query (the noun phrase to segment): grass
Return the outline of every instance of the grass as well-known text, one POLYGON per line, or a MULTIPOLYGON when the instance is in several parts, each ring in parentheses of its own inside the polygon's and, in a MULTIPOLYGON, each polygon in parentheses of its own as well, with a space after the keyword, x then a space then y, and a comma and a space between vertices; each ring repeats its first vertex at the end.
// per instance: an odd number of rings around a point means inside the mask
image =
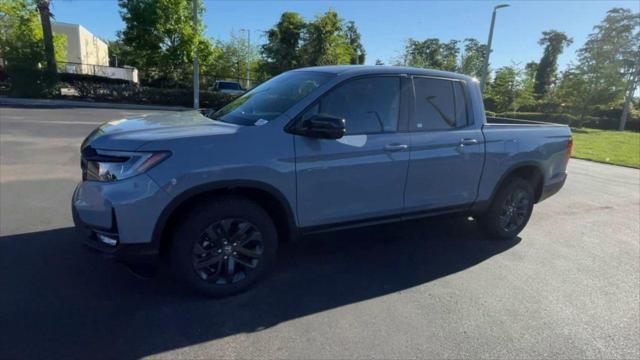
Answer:
POLYGON ((627 166, 636 168, 640 168, 640 132, 624 131, 625 132, 580 128, 572 129, 574 143, 572 157, 591 160, 610 164, 627 166))

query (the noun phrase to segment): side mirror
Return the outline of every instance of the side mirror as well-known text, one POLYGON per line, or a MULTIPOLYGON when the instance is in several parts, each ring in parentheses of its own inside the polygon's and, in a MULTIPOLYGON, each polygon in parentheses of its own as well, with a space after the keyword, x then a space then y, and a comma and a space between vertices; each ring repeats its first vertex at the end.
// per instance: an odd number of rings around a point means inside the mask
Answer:
POLYGON ((215 109, 209 108, 201 108, 197 110, 202 114, 202 115, 206 117, 210 117, 215 111, 215 109))
POLYGON ((345 119, 328 115, 319 114, 313 116, 302 123, 301 135, 317 138, 330 139, 338 139, 343 137, 346 131, 345 126, 345 119))

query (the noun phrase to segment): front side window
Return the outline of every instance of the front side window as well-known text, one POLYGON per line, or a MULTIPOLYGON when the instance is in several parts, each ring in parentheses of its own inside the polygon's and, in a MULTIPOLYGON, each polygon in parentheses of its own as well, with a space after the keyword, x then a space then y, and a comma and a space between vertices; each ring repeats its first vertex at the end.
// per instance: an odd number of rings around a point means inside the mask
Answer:
POLYGON ((314 90, 334 77, 335 74, 309 71, 292 71, 277 76, 251 90, 211 115, 211 118, 225 122, 248 126, 273 120, 314 90))
POLYGON ((414 78, 415 96, 415 112, 411 127, 414 131, 431 130, 445 130, 463 127, 467 125, 467 116, 466 103, 462 83, 458 81, 430 78, 419 78, 414 78))
POLYGON ((400 102, 400 78, 393 76, 385 76, 383 77, 370 77, 347 81, 325 95, 302 116, 302 120, 316 114, 323 114, 345 119, 347 135, 392 132, 397 130, 400 102))

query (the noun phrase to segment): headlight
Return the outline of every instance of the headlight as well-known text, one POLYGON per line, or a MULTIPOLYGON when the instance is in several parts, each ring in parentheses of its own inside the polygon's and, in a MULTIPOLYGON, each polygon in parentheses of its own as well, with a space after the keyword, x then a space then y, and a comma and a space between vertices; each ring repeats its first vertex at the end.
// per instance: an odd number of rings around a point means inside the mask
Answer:
POLYGON ((170 156, 170 152, 133 152, 111 151, 96 150, 95 153, 86 157, 86 169, 83 169, 84 174, 83 179, 88 180, 110 182, 125 179, 145 172, 170 156))

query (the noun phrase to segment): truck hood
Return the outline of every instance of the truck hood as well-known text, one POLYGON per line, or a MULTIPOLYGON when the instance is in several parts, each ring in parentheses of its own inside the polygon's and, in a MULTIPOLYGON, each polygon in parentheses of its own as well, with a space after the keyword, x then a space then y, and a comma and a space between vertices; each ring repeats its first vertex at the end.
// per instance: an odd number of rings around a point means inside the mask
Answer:
POLYGON ((114 120, 104 123, 94 130, 82 143, 81 149, 90 146, 97 149, 132 151, 137 149, 148 142, 186 137, 205 136, 227 134, 234 134, 240 126, 212 120, 204 116, 197 111, 184 111, 174 113, 150 114, 132 118, 114 120))

